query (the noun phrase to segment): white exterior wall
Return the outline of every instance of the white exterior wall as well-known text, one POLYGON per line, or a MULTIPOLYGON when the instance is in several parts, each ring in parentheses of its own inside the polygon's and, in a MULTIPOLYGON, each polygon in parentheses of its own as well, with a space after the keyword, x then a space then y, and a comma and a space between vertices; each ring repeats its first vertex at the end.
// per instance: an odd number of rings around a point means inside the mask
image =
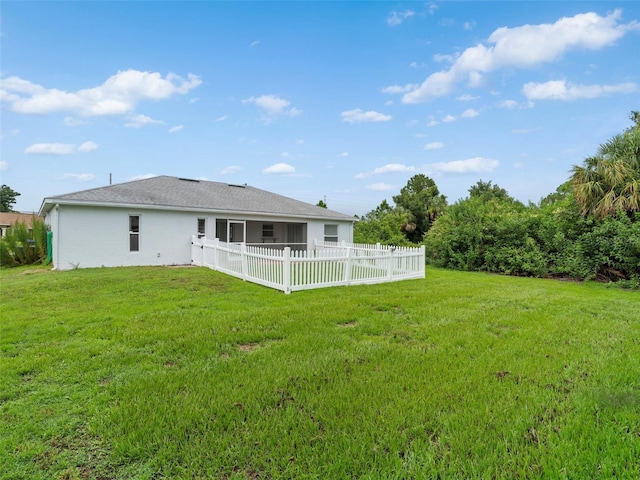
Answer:
POLYGON ((197 234, 197 218, 207 218, 207 235, 215 224, 214 216, 205 215, 192 212, 180 212, 126 208, 102 208, 59 205, 57 215, 51 215, 54 249, 53 256, 54 268, 61 270, 76 268, 146 265, 158 265, 191 264, 191 236, 197 234), (129 215, 140 215, 139 247, 139 252, 129 252, 129 215))
MULTIPOLYGON (((216 217, 229 219, 229 215, 203 212, 173 211, 157 209, 80 206, 63 204, 53 207, 46 216, 46 221, 53 233, 53 249, 52 256, 54 268, 60 270, 97 267, 157 265, 179 265, 191 263, 191 236, 197 234, 198 218, 206 218, 206 237, 215 238, 216 217), (139 215, 139 252, 129 252, 129 215, 139 215)), ((307 220, 307 247, 312 250, 315 240, 324 241, 324 224, 337 224, 339 241, 353 242, 353 223, 349 221, 317 220, 307 220)), ((285 222, 304 223, 305 219, 284 217, 272 218, 251 215, 244 219, 269 223, 285 222)), ((275 236, 284 238, 286 231, 278 231, 275 236)))
POLYGON ((324 241, 324 225, 338 225, 338 241, 341 242, 343 241, 349 243, 353 243, 353 222, 349 221, 349 222, 327 219, 325 220, 319 220, 309 221, 307 233, 307 237, 309 248, 312 248, 314 239, 320 241, 324 241))

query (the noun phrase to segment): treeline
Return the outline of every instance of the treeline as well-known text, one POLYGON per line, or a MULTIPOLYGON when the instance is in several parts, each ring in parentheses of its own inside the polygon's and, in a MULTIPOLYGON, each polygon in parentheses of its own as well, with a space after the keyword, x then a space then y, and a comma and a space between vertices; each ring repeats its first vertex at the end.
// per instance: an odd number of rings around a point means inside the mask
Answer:
POLYGON ((573 166, 569 180, 538 203, 526 205, 516 200, 502 187, 481 180, 470 188, 467 197, 449 206, 433 180, 422 174, 412 177, 398 195, 393 197, 394 206, 385 201, 356 222, 354 236, 355 242, 403 245, 425 244, 427 262, 435 266, 472 271, 483 271, 514 275, 544 277, 559 277, 620 282, 622 286, 640 288, 640 114, 632 111, 633 126, 601 146, 595 156, 585 159, 582 166, 573 166))

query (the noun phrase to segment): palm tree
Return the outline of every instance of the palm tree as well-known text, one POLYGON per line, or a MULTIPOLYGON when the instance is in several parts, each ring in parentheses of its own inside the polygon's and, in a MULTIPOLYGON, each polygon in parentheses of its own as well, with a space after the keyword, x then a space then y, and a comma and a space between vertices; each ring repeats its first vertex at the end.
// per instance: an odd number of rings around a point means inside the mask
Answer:
POLYGON ((640 212, 640 128, 631 128, 625 132, 615 136, 600 147, 596 155, 585 159, 583 166, 573 166, 571 179, 575 197, 580 206, 582 215, 593 215, 599 218, 616 215, 621 212, 631 215, 635 212, 640 212))

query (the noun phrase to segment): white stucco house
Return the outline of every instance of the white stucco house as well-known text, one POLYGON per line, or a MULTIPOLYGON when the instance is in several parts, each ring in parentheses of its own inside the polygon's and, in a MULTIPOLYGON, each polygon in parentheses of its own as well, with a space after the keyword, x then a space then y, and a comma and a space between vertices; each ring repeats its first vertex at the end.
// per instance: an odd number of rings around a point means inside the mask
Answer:
POLYGON ((311 249, 314 240, 353 242, 353 217, 249 186, 163 176, 156 177, 44 198, 40 212, 53 233, 52 254, 54 268, 59 270, 107 266, 182 265, 191 263, 191 241, 193 235, 217 238, 227 243, 266 244, 275 248, 311 249))

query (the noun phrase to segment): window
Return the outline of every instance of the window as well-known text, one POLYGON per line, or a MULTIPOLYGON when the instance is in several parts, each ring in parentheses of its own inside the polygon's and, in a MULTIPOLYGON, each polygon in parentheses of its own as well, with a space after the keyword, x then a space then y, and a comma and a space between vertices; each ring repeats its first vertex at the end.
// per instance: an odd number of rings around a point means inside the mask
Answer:
POLYGON ((324 227, 324 241, 327 242, 338 242, 338 225, 332 224, 325 224, 324 227))
POLYGON ((272 224, 263 224, 262 227, 262 237, 265 238, 270 238, 274 237, 274 225, 272 224))
POLYGON ((129 248, 130 252, 139 252, 139 235, 140 217, 137 215, 129 215, 129 248))
POLYGON ((215 238, 219 239, 224 242, 227 242, 227 220, 225 219, 216 219, 216 229, 215 238))
POLYGON ((203 238, 206 234, 206 219, 202 218, 198 218, 197 221, 197 230, 198 238, 203 238))

